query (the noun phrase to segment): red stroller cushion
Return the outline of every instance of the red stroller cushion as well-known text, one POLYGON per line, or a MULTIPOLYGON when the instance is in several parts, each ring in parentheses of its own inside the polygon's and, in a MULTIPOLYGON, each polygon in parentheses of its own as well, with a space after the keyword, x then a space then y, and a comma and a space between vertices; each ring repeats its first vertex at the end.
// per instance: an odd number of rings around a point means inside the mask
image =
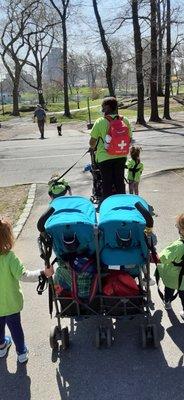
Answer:
POLYGON ((128 297, 135 296, 140 294, 140 291, 138 286, 133 277, 131 276, 127 273, 123 271, 112 271, 105 277, 103 287, 103 294, 104 294, 108 296, 117 296, 128 297))

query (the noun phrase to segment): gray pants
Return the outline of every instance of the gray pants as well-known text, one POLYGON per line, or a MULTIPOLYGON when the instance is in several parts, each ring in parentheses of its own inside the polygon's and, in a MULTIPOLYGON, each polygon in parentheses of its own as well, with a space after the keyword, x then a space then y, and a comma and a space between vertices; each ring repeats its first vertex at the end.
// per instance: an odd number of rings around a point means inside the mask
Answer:
POLYGON ((39 130, 41 135, 41 138, 44 138, 44 127, 45 121, 43 120, 39 120, 37 121, 39 130))

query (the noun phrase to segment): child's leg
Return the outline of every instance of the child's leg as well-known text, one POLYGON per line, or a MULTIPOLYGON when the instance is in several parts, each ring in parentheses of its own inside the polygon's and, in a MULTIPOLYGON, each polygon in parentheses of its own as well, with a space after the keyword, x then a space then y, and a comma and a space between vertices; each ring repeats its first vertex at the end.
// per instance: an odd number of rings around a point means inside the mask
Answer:
POLYGON ((134 182, 134 193, 137 195, 139 195, 139 190, 138 189, 139 183, 138 182, 134 182))
POLYGON ((175 290, 167 287, 165 287, 165 294, 164 298, 166 303, 169 302, 171 302, 172 298, 173 295, 175 290))
POLYGON ((0 317, 0 347, 4 347, 3 346, 5 343, 5 325, 6 321, 5 317, 0 317))
POLYGON ((9 329, 16 348, 17 353, 19 353, 21 354, 25 352, 25 346, 24 335, 21 323, 20 314, 21 313, 17 313, 6 317, 6 322, 9 329))
POLYGON ((133 181, 129 181, 129 193, 132 194, 134 193, 134 182, 133 181))

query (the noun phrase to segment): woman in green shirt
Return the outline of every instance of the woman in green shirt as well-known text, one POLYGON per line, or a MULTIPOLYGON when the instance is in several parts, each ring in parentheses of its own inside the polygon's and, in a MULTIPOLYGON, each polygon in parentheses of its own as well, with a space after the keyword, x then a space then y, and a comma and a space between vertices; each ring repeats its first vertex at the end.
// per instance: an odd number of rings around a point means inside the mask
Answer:
MULTIPOLYGON (((109 128, 109 123, 108 118, 109 116, 113 119, 119 118, 118 113, 118 103, 115 97, 108 97, 103 100, 102 105, 102 112, 104 113, 104 117, 98 118, 95 123, 91 131, 91 136, 89 144, 92 150, 96 149, 96 162, 98 163, 101 173, 102 179, 103 195, 103 199, 113 194, 114 194, 113 186, 115 189, 115 194, 125 194, 124 171, 126 160, 127 159, 126 155, 113 155, 109 154, 105 147, 105 139, 107 135, 109 128)), ((131 142, 132 132, 130 124, 127 118, 123 117, 123 122, 126 126, 126 130, 128 127, 128 134, 131 142)))

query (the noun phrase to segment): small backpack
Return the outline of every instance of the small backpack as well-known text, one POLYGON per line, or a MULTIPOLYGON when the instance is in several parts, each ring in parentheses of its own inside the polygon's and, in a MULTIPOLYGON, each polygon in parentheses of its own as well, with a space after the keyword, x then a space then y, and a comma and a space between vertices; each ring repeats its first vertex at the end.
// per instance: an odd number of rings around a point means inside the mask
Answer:
POLYGON ((118 116, 114 120, 111 116, 107 116, 105 117, 109 122, 110 124, 108 133, 105 137, 104 146, 109 155, 120 155, 124 156, 128 155, 129 151, 130 141, 129 130, 127 126, 124 122, 122 118, 118 116))

